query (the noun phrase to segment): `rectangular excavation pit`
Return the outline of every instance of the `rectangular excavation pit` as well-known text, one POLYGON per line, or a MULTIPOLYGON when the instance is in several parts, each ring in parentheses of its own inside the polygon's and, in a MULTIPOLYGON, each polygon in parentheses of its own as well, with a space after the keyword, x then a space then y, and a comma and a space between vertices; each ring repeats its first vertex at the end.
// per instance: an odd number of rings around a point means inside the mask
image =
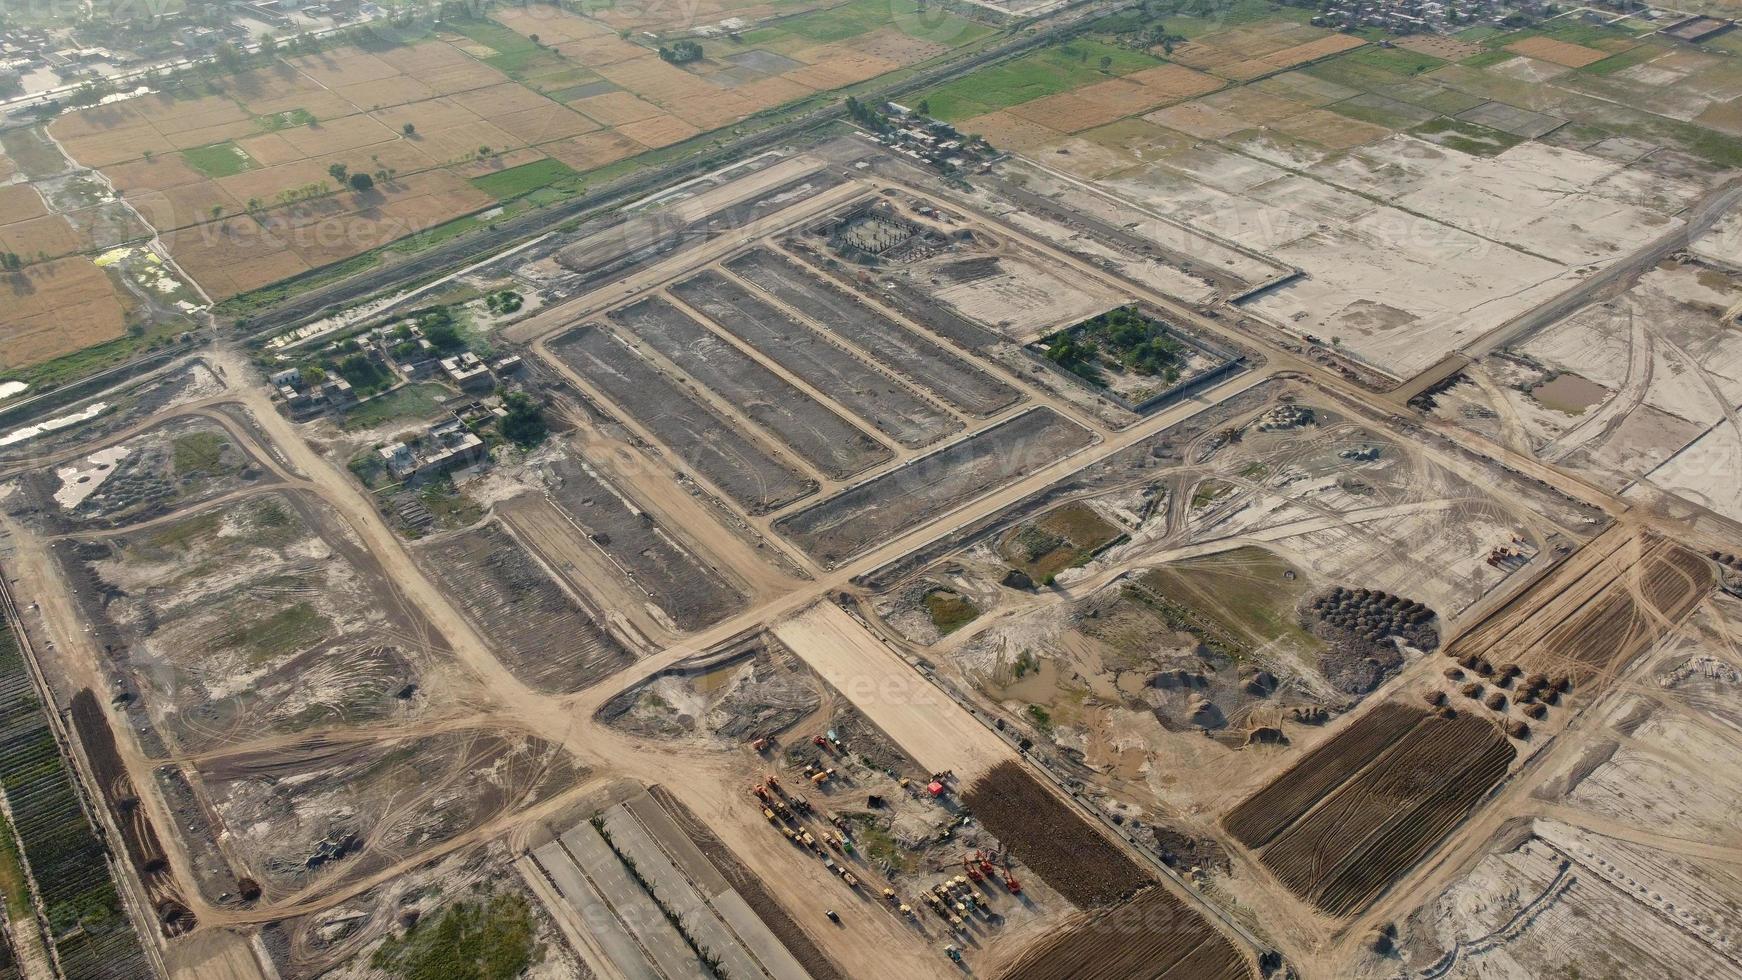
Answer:
POLYGON ((985 417, 1020 401, 1021 393, 943 347, 910 330, 858 298, 766 249, 756 249, 726 263, 726 268, 859 347, 888 368, 964 412, 985 417))
POLYGON ((946 513, 965 502, 1011 482, 1092 443, 1093 433, 1049 408, 1035 408, 863 482, 775 522, 777 529, 824 566, 832 567, 946 513))
POLYGON ((610 315, 638 339, 771 434, 832 479, 844 479, 892 457, 892 453, 880 443, 663 299, 649 297, 610 315))
POLYGON ((932 404, 736 282, 713 270, 706 270, 672 287, 673 294, 721 327, 908 448, 926 447, 963 428, 961 423, 944 410, 932 404))
POLYGON ((816 491, 815 483, 755 442, 608 331, 594 324, 573 329, 550 342, 549 353, 596 387, 726 496, 753 514, 768 512, 816 491))

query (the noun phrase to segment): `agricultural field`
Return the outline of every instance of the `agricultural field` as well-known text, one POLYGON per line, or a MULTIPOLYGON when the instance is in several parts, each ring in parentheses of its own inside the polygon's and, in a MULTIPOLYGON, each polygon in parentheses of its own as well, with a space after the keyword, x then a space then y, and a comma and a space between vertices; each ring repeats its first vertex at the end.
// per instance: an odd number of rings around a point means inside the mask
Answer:
MULTIPOLYGON (((990 29, 961 18, 896 17, 883 3, 862 12, 829 10, 826 22, 761 4, 721 16, 767 19, 767 26, 707 47, 704 59, 681 67, 659 59, 655 46, 626 38, 647 25, 606 12, 596 18, 549 6, 503 8, 482 19, 453 20, 427 36, 266 59, 233 77, 185 82, 176 88, 68 113, 50 123, 49 132, 78 166, 99 171, 107 184, 125 189, 126 200, 209 298, 219 301, 347 260, 505 202, 511 209, 576 193, 589 175, 781 106, 906 68, 982 38, 990 29)), ((33 255, 46 241, 43 211, 28 187, 17 187, 0 206, 0 242, 11 232, 31 237, 33 255)), ((67 232, 49 255, 90 248, 67 232)))

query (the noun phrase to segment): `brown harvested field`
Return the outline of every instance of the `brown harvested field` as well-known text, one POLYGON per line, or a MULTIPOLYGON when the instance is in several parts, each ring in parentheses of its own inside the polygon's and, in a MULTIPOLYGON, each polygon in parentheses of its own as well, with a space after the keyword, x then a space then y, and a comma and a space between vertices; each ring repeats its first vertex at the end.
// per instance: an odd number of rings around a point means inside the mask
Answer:
POLYGON ((1284 885, 1328 914, 1342 916, 1362 909, 1429 852, 1504 777, 1517 752, 1492 720, 1462 713, 1450 719, 1431 714, 1397 740, 1367 768, 1326 795, 1318 805, 1275 837, 1262 851, 1259 859, 1284 885))
POLYGON ((962 799, 978 821, 1047 884, 1079 908, 1087 910, 1106 908, 1120 903, 1140 889, 1155 883, 1152 876, 1075 812, 1057 794, 1037 781, 1020 763, 1005 760, 969 786, 962 799))
POLYGON ((665 112, 657 106, 625 91, 616 91, 577 100, 573 105, 576 110, 606 126, 615 126, 661 115, 665 112))
POLYGON ((616 131, 651 150, 671 145, 699 134, 701 130, 674 116, 663 115, 618 126, 616 131))
POLYGON ((1250 127, 1248 122, 1234 114, 1206 104, 1201 99, 1158 110, 1141 117, 1146 121, 1202 139, 1220 138, 1250 127))
POLYGON ((47 209, 37 191, 29 184, 16 184, 0 187, 0 226, 22 221, 46 214, 47 209))
POLYGON ((1170 63, 1138 71, 1123 77, 1123 81, 1153 90, 1167 101, 1175 101, 1203 95, 1220 89, 1225 83, 1219 78, 1178 65, 1170 63))
POLYGON ((1122 79, 1112 79, 1077 89, 1070 94, 1097 107, 1118 112, 1120 117, 1139 114, 1158 107, 1168 100, 1155 89, 1131 83, 1122 79))
POLYGON ((1363 46, 1367 42, 1361 38, 1339 33, 1285 48, 1262 56, 1259 60, 1269 65, 1274 69, 1285 69, 1306 64, 1363 46))
POLYGON ((1680 623, 1717 585, 1710 561, 1674 542, 1629 530, 1613 529, 1600 536, 1524 593, 1453 643, 1446 650, 1449 657, 1479 656, 1492 664, 1517 663, 1525 672, 1569 677, 1576 691, 1587 685, 1606 682, 1680 623))
POLYGON ((1265 846, 1286 827, 1300 818, 1320 799, 1353 776, 1384 751, 1429 716, 1427 712, 1395 702, 1381 702, 1337 735, 1324 741, 1269 784, 1235 808, 1223 820, 1224 826, 1245 846, 1255 849, 1265 846))
POLYGON ((646 149, 642 145, 614 130, 602 130, 548 145, 543 148, 548 155, 561 161, 578 171, 594 169, 635 155, 646 149))
POLYGON ((10 370, 39 363, 121 336, 125 325, 124 306, 107 274, 86 258, 71 257, 30 265, 18 273, 0 278, 0 308, 6 309, 4 329, 0 331, 0 369, 10 370))
POLYGON ((1413 35, 1395 39, 1395 43, 1399 48, 1449 61, 1460 61, 1480 53, 1484 49, 1478 44, 1443 35, 1413 35))
POLYGON ((1074 132, 1107 124, 1130 114, 1117 107, 1095 103, 1071 93, 1061 93, 1014 106, 1007 111, 1017 117, 1058 132, 1074 132))
POLYGON ((946 45, 912 36, 894 27, 881 29, 852 39, 851 44, 854 49, 867 55, 899 65, 915 64, 946 53, 951 49, 946 45))
POLYGON ((46 214, 39 217, 0 226, 0 251, 9 251, 24 255, 44 254, 50 257, 66 256, 89 247, 89 243, 75 229, 65 215, 46 214))
POLYGON ((1242 119, 1249 127, 1268 126, 1297 115, 1305 109, 1301 104, 1247 87, 1240 87, 1213 94, 1198 101, 1204 104, 1229 113, 1242 119))
POLYGON ((1547 37, 1537 36, 1507 44, 1506 49, 1515 53, 1572 68, 1580 68, 1608 57, 1611 53, 1547 37))
POLYGON ((1390 136, 1392 131, 1382 126, 1364 122, 1324 109, 1313 109, 1271 124, 1272 128, 1289 135, 1298 137, 1331 149, 1346 149, 1372 142, 1390 136))
POLYGON ((959 128, 962 132, 978 134, 990 142, 992 146, 1004 150, 1024 150, 1054 142, 1064 135, 1060 131, 1051 129, 1005 111, 998 111, 969 119, 961 123, 959 128))
POLYGON ((1153 887, 1114 909, 1094 913, 1047 934, 1026 948, 1000 975, 1005 980, 1119 980, 1142 977, 1154 980, 1236 980, 1254 975, 1250 964, 1239 948, 1176 897, 1160 887, 1153 887))

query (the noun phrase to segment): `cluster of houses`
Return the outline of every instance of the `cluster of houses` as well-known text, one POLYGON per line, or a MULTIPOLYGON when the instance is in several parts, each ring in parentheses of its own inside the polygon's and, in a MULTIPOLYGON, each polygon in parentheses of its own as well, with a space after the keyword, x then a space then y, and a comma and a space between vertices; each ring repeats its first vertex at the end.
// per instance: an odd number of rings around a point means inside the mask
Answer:
POLYGON ((1526 17, 1532 20, 1552 14, 1552 4, 1542 0, 1375 0, 1330 0, 1312 20, 1313 25, 1341 29, 1380 28, 1397 35, 1414 34, 1449 33, 1471 25, 1507 26, 1510 18, 1526 17))
POLYGON ((963 170, 981 162, 988 156, 985 147, 972 143, 948 123, 933 119, 904 104, 889 102, 883 105, 893 125, 875 136, 878 141, 898 153, 942 169, 963 170))

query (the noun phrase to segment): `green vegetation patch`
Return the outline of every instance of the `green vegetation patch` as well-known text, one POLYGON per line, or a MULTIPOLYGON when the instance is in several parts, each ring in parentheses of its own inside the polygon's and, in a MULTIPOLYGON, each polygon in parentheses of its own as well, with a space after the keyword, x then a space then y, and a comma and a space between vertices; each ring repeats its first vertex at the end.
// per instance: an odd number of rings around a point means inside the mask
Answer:
POLYGON ((1098 386, 1105 386, 1104 370, 1109 367, 1148 377, 1160 377, 1170 384, 1178 380, 1185 347, 1162 324, 1143 315, 1133 307, 1120 307, 1044 338, 1047 358, 1098 386))
POLYGON ((1494 156, 1524 141, 1522 137, 1462 120, 1442 117, 1417 127, 1411 131, 1414 135, 1448 148, 1478 156, 1494 156))
POLYGON ((1648 63, 1664 53, 1664 49, 1654 45, 1642 44, 1623 52, 1585 66, 1576 70, 1595 75, 1611 75, 1640 64, 1648 63))
POLYGON ((444 22, 444 25, 473 40, 492 49, 496 54, 480 60, 510 76, 520 76, 542 67, 561 67, 568 63, 559 55, 546 49, 510 28, 489 20, 462 19, 444 22))
POLYGON ((1097 553, 1123 537, 1122 532, 1085 503, 1073 502, 1058 508, 1034 521, 1023 524, 1005 537, 999 549, 1005 559, 1040 585, 1050 584, 1058 572, 1086 563, 1097 553))
POLYGON ((221 634, 214 644, 213 650, 238 649, 246 650, 262 661, 307 649, 329 633, 333 625, 309 603, 303 602, 280 609, 264 617, 221 634))
POLYGON ((562 161, 552 158, 548 158, 471 179, 471 183, 480 190, 500 200, 515 198, 558 181, 578 177, 578 173, 562 161))
POLYGON ((1447 63, 1444 59, 1401 48, 1384 48, 1371 45, 1350 52, 1339 59, 1348 63, 1378 70, 1401 77, 1411 77, 1422 74, 1447 63))
MULTIPOLYGON (((913 0, 851 0, 846 4, 813 11, 776 21, 769 32, 796 36, 818 43, 832 43, 846 40, 887 27, 893 27, 911 36, 957 46, 970 43, 992 33, 992 29, 944 10, 941 4, 928 4, 924 10, 913 0)), ((757 46, 763 31, 756 31, 743 36, 746 46, 757 46)))
POLYGON ((359 404, 347 412, 341 427, 347 430, 369 429, 397 421, 422 421, 434 419, 441 412, 443 399, 449 395, 448 390, 440 384, 426 382, 405 385, 359 404))
POLYGON ((542 959, 529 902, 518 894, 488 896, 479 901, 462 901, 446 909, 438 918, 421 921, 402 937, 391 937, 372 955, 370 966, 400 980, 513 980, 542 959))
POLYGON ((255 117, 255 123, 263 132, 275 132, 286 129, 308 126, 317 122, 317 118, 308 110, 303 108, 296 108, 255 117))
POLYGON ((952 590, 939 588, 928 592, 924 598, 924 603, 934 625, 942 635, 947 635, 970 623, 979 616, 980 611, 971 600, 952 590))
POLYGON ((1285 639, 1303 650, 1317 649, 1321 643, 1300 625, 1296 606, 1311 587, 1307 577, 1287 561, 1262 548, 1249 546, 1222 554, 1184 560, 1146 572, 1140 580, 1149 590, 1189 606, 1220 630, 1258 645, 1285 639))
POLYGON ((226 452, 230 447, 230 441, 220 433, 204 431, 190 433, 177 437, 173 443, 173 466, 177 475, 220 475, 234 468, 226 459, 226 452))
POLYGON ((243 150, 233 142, 228 141, 181 151, 183 159, 192 167, 208 177, 217 178, 229 176, 256 168, 258 164, 243 150))
POLYGON ((1160 64, 1160 60, 1144 53, 1090 39, 1074 39, 1012 60, 984 68, 924 94, 921 98, 929 104, 932 116, 947 121, 955 121, 1020 104, 1160 64), (1101 59, 1107 59, 1105 71, 1101 59))

